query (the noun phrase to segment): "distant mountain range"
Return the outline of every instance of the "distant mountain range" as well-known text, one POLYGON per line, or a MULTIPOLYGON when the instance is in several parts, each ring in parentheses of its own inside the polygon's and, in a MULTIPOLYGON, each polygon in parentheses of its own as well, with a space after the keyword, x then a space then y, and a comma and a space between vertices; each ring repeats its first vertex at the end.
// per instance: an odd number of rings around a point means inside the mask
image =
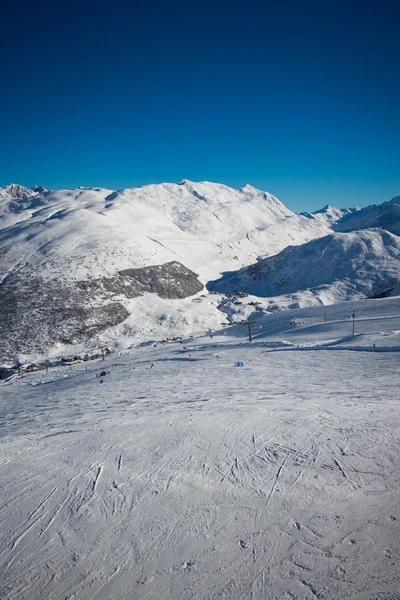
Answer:
POLYGON ((4 200, 5 201, 12 199, 17 200, 22 200, 30 198, 36 195, 47 191, 44 187, 40 186, 35 186, 32 188, 27 188, 18 184, 11 184, 0 189, 0 201, 4 200))
POLYGON ((32 358, 105 343, 123 347, 138 341, 218 327, 227 316, 218 310, 219 300, 202 287, 208 285, 222 294, 236 287, 261 296, 297 295, 298 302, 329 302, 382 292, 397 285, 400 280, 398 246, 400 227, 400 198, 364 209, 336 209, 330 205, 313 213, 294 214, 273 196, 249 185, 236 190, 220 184, 184 180, 178 184, 167 183, 117 191, 95 188, 49 191, 37 186, 33 190, 14 184, 0 189, 0 324, 4 333, 0 342, 0 360, 23 355, 32 358))

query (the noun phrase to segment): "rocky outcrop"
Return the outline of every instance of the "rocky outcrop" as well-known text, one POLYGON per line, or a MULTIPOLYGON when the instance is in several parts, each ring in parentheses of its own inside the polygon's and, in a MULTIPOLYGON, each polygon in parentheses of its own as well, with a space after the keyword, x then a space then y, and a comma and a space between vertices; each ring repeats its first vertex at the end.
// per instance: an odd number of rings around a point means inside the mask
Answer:
POLYGON ((78 282, 78 287, 92 294, 99 292, 117 294, 121 294, 129 298, 134 298, 147 293, 154 293, 162 298, 171 299, 182 299, 194 295, 203 289, 203 286, 197 278, 195 273, 178 262, 169 262, 162 265, 157 265, 146 267, 119 271, 115 277, 92 279, 78 282))
POLYGON ((122 271, 113 277, 71 282, 46 281, 41 278, 22 271, 9 275, 0 286, 0 325, 2 332, 0 343, 0 355, 3 359, 14 358, 22 353, 36 352, 45 353, 49 347, 57 343, 72 344, 88 341, 102 331, 123 322, 130 314, 124 305, 123 298, 135 298, 147 292, 157 294, 163 298, 184 298, 195 294, 203 289, 203 285, 198 281, 197 275, 176 261, 166 264, 122 271))

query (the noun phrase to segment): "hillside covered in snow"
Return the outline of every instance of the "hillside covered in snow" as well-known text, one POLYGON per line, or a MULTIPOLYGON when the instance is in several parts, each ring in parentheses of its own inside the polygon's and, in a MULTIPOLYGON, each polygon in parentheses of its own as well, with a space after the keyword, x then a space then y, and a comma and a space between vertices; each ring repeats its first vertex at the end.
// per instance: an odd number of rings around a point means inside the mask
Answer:
POLYGON ((255 296, 269 297, 292 294, 299 297, 303 293, 310 293, 315 297, 316 303, 329 304, 355 298, 376 297, 386 292, 390 293, 400 282, 400 238, 384 230, 374 229, 343 233, 334 233, 299 246, 289 246, 277 255, 261 260, 254 264, 235 273, 228 273, 219 280, 209 284, 209 289, 223 293, 239 290, 255 296))
POLYGON ((400 235, 400 196, 396 196, 391 200, 378 205, 372 205, 351 213, 343 215, 341 219, 336 222, 333 227, 336 231, 347 232, 361 229, 382 228, 398 236, 400 235))
POLYGON ((330 303, 370 294, 378 294, 398 285, 398 255, 399 199, 364 209, 339 209, 329 206, 314 213, 294 214, 272 195, 248 185, 236 190, 221 184, 183 180, 178 184, 166 183, 116 191, 99 188, 48 191, 38 185, 31 190, 15 184, 0 189, 0 318, 3 334, 0 344, 0 360, 58 354, 101 344, 125 347, 144 339, 154 339, 217 328, 233 311, 247 318, 252 311, 231 306, 228 311, 223 298, 208 294, 204 286, 219 292, 246 291, 256 296, 274 296, 274 309, 330 303), (373 226, 378 229, 356 232, 373 226))

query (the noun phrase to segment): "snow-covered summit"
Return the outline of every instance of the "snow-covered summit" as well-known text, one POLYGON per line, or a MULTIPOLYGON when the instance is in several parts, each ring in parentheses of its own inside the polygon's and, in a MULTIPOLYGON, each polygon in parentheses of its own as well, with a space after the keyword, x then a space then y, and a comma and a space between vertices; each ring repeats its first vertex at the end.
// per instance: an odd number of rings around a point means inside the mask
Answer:
POLYGON ((263 192, 254 186, 253 186, 250 184, 246 184, 240 188, 238 190, 244 193, 255 193, 253 192, 259 193, 263 193, 263 192))
POLYGON ((11 199, 26 199, 33 196, 38 192, 34 189, 29 189, 21 185, 17 184, 10 184, 6 186, 1 188, 0 189, 0 200, 11 199))
POLYGON ((42 186, 38 185, 35 185, 35 186, 31 188, 33 192, 38 193, 36 194, 43 193, 44 193, 48 191, 47 189, 42 186))
POLYGON ((330 204, 329 204, 320 209, 313 212, 304 212, 299 214, 311 219, 315 219, 325 223, 331 226, 331 225, 344 217, 344 216, 355 213, 356 211, 360 210, 359 207, 345 208, 340 209, 330 204))

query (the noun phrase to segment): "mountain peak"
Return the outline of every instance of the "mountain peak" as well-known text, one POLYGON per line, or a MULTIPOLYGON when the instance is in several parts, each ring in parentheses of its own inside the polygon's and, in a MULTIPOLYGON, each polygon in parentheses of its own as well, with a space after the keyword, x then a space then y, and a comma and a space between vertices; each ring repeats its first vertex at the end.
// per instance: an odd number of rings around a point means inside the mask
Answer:
POLYGON ((336 214, 341 212, 341 209, 337 209, 336 207, 331 204, 328 204, 323 207, 323 208, 316 211, 315 210, 313 214, 336 214))
POLYGON ((36 192, 18 184, 14 184, 12 183, 0 189, 0 197, 10 197, 14 199, 26 199, 33 196, 38 192, 36 192))
POLYGON ((253 193, 255 192, 260 193, 260 190, 254 186, 250 184, 246 184, 240 188, 238 190, 246 193, 253 193))

